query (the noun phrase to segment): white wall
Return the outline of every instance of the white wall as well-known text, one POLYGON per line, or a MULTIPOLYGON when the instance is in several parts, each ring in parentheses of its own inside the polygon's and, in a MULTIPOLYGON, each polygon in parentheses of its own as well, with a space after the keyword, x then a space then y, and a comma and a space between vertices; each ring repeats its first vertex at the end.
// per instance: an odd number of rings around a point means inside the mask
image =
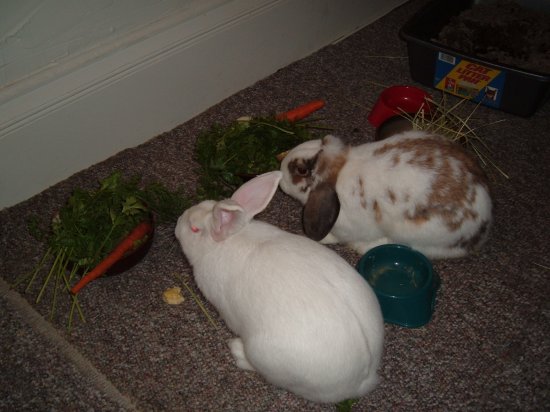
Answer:
POLYGON ((299 59, 379 18, 404 0, 68 0, 5 0, 0 2, 0 208, 12 205, 29 197, 76 172, 108 157, 125 148, 134 146, 191 118, 221 100, 292 62, 299 59))
POLYGON ((183 22, 231 1, 229 0, 34 0, 3 0, 0 4, 0 83, 1 97, 4 101, 9 97, 48 81, 111 52, 138 42, 176 24, 183 22), (11 93, 6 93, 8 87, 11 93))

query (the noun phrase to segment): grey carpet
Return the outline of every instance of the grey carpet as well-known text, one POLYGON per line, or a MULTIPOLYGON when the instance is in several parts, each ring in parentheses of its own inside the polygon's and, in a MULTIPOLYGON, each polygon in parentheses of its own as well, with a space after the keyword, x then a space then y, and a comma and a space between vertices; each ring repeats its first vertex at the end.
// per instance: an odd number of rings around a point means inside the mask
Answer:
MULTIPOLYGON (((87 287, 80 297, 87 321, 66 332, 64 310, 49 320, 47 303, 34 304, 32 296, 20 287, 10 291, 6 285, 37 263, 43 249, 25 229, 29 216, 51 217, 75 187, 91 187, 116 169, 143 175, 145 180, 157 180, 172 188, 182 184, 193 194, 196 184, 193 144, 197 134, 215 122, 226 123, 243 115, 263 115, 278 112, 316 98, 324 98, 328 103, 321 113, 337 134, 353 144, 372 140, 374 132, 366 116, 384 85, 413 84, 409 74, 406 47, 396 33, 423 1, 412 1, 341 42, 325 48, 234 95, 182 125, 77 174, 22 203, 0 211, 0 243, 1 307, 0 410, 87 410, 276 411, 330 411, 333 405, 317 405, 266 384, 258 375, 236 368, 225 343, 232 336, 211 306, 207 306, 219 325, 211 326, 189 293, 181 306, 167 306, 160 297, 165 289, 178 284, 177 273, 198 293, 189 268, 173 236, 173 224, 159 227, 147 258, 124 275, 100 279, 87 287)), ((492 173, 495 222, 488 244, 480 253, 466 258, 433 262, 443 281, 433 320, 418 330, 387 325, 380 387, 356 405, 357 411, 466 410, 550 410, 550 299, 549 268, 550 166, 550 103, 530 118, 521 118, 481 106, 476 110, 471 124, 484 125, 504 119, 479 131, 500 167, 510 174, 509 181, 492 173)), ((270 207, 258 217, 294 232, 300 232, 300 210, 298 204, 279 191, 270 207)), ((354 265, 359 256, 340 246, 335 249, 354 265)))

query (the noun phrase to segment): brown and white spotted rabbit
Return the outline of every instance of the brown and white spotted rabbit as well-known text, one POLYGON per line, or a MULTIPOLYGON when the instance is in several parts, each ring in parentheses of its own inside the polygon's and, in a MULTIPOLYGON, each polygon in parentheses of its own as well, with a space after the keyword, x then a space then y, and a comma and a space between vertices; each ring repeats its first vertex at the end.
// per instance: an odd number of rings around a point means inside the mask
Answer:
POLYGON ((485 175, 474 157, 459 145, 443 137, 421 131, 406 131, 383 140, 352 147, 345 145, 339 138, 329 135, 320 140, 307 141, 291 150, 280 165, 283 176, 280 185, 281 189, 304 204, 303 218, 304 230, 307 236, 323 243, 345 243, 361 254, 375 246, 387 243, 406 244, 432 258, 460 257, 480 247, 486 240, 492 220, 492 204, 485 175))

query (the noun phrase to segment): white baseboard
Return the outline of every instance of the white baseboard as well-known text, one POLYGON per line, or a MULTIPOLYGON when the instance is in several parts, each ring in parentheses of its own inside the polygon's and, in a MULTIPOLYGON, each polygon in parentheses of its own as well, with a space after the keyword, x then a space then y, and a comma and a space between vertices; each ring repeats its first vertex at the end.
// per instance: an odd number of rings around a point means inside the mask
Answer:
POLYGON ((224 2, 216 9, 171 26, 141 41, 80 66, 20 94, 6 98, 13 90, 0 91, 0 208, 11 206, 32 196, 77 172, 126 148, 135 146, 190 119, 225 98, 265 77, 279 69, 349 34, 379 18, 406 0, 236 0, 224 2))

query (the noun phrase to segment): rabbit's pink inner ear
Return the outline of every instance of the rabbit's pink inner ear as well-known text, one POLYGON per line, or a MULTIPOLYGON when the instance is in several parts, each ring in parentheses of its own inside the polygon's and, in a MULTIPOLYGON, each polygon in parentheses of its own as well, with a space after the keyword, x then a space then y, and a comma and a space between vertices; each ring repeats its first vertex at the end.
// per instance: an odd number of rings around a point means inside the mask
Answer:
POLYGON ((224 240, 237 232, 246 224, 246 220, 243 215, 243 211, 238 207, 224 207, 222 201, 213 208, 213 217, 211 235, 214 240, 218 242, 224 240))
POLYGON ((242 185, 233 195, 231 199, 235 201, 242 206, 250 218, 264 210, 272 199, 278 187, 279 182, 282 177, 282 172, 278 171, 273 171, 258 176, 242 185))

